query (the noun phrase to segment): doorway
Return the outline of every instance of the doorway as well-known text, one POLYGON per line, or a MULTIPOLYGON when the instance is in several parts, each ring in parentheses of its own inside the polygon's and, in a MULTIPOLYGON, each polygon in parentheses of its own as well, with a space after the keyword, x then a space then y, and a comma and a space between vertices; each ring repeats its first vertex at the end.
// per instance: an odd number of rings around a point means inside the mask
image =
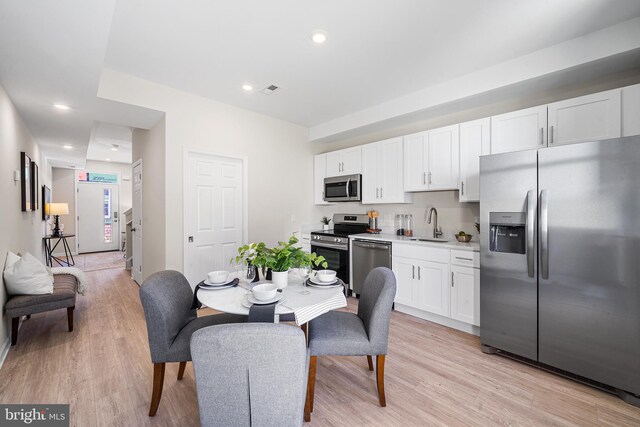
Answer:
POLYGON ((78 253, 102 252, 119 250, 120 246, 119 213, 119 184, 94 182, 78 182, 77 194, 78 212, 78 253))
POLYGON ((230 260, 237 254, 237 248, 245 242, 247 234, 246 161, 242 159, 189 151, 185 153, 184 176, 184 273, 191 285, 194 286, 206 277, 207 273, 214 270, 231 270, 230 260))

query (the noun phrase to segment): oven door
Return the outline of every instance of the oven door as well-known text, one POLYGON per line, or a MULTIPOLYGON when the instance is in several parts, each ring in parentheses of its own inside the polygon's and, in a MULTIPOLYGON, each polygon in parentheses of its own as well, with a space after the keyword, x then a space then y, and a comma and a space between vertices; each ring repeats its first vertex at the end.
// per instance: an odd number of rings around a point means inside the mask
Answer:
MULTIPOLYGON (((328 265, 327 269, 333 270, 337 272, 337 276, 345 283, 348 283, 349 277, 349 254, 348 250, 332 248, 317 245, 313 243, 311 245, 311 252, 315 252, 316 254, 325 258, 328 265)), ((320 266, 314 268, 317 270, 325 269, 324 267, 320 266)))

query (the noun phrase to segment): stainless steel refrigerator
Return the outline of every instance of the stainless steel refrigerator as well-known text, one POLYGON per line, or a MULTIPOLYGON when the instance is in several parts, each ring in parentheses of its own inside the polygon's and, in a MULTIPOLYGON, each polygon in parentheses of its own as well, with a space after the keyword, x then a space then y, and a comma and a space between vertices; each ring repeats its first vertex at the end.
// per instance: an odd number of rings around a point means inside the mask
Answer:
POLYGON ((503 350, 615 388, 628 403, 639 404, 640 386, 640 136, 480 157, 481 291, 481 340, 484 351, 503 350))

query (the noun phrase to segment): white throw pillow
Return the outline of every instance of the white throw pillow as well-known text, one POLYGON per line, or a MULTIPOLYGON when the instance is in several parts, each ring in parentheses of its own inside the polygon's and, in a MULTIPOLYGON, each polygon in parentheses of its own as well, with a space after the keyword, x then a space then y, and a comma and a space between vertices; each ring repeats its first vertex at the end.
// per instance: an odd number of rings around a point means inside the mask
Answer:
POLYGON ((48 269, 39 261, 28 252, 21 258, 17 260, 15 254, 9 252, 5 266, 3 276, 8 295, 28 295, 53 294, 53 278, 48 269))

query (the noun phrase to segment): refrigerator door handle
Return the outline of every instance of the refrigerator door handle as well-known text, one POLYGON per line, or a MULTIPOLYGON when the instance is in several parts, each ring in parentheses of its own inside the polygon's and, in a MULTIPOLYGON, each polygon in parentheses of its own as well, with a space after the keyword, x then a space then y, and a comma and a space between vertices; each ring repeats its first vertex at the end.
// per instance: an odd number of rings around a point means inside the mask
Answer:
POLYGON ((526 251, 528 275, 529 277, 533 278, 535 274, 534 267, 534 231, 535 209, 534 194, 532 189, 527 192, 527 211, 526 224, 527 228, 526 243, 526 251))
POLYGON ((542 279, 549 279, 549 267, 548 222, 548 197, 547 190, 541 190, 540 195, 540 219, 539 217, 540 225, 540 264, 542 279))

